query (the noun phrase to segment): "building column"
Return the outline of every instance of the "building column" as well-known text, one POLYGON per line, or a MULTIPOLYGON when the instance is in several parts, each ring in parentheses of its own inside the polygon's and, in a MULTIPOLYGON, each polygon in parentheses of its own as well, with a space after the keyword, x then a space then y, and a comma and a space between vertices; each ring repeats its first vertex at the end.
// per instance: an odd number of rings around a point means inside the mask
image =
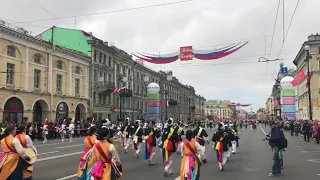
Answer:
POLYGON ((48 83, 48 91, 51 95, 53 93, 52 90, 53 92, 52 88, 53 84, 52 74, 53 76, 52 67, 52 54, 49 54, 48 59, 48 77, 47 81, 48 79, 47 85, 48 83))
POLYGON ((69 61, 69 65, 68 80, 68 95, 71 96, 72 96, 72 88, 73 90, 72 86, 73 88, 72 81, 72 63, 73 62, 69 61))
POLYGON ((86 88, 85 89, 85 97, 86 99, 90 99, 89 96, 90 98, 89 92, 90 94, 89 90, 90 86, 89 83, 90 85, 90 72, 89 67, 86 67, 86 71, 85 84, 86 88))
POLYGON ((24 69, 25 73, 24 74, 24 89, 25 91, 29 90, 29 47, 26 47, 25 50, 25 54, 24 69))

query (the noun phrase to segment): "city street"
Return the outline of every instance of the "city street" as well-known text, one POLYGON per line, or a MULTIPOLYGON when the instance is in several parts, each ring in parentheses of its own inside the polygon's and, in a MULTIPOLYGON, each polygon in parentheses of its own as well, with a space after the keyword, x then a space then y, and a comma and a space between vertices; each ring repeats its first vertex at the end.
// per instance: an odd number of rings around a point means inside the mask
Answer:
MULTIPOLYGON (((214 152, 210 144, 207 147, 206 152, 208 163, 201 167, 201 179, 212 179, 255 180, 265 180, 273 177, 266 177, 271 170, 272 162, 272 154, 267 141, 261 141, 264 137, 263 132, 258 125, 257 133, 249 130, 242 132, 240 136, 240 147, 235 155, 232 156, 230 161, 226 164, 224 173, 219 171, 214 152)), ((34 180, 65 180, 63 179, 73 180, 77 179, 75 175, 79 161, 80 155, 83 149, 83 138, 76 138, 75 142, 69 143, 68 141, 63 143, 56 140, 50 141, 49 144, 38 144, 36 145, 39 152, 38 161, 35 166, 34 180)), ((320 147, 313 143, 306 143, 300 138, 288 136, 286 133, 289 144, 288 148, 284 154, 284 174, 281 178, 287 180, 310 179, 319 178, 320 172, 318 166, 320 162, 320 147)), ((179 173, 180 156, 175 155, 173 166, 174 175, 166 178, 163 177, 163 167, 159 156, 157 156, 158 164, 150 168, 142 156, 138 161, 132 152, 126 155, 122 152, 119 152, 123 165, 124 171, 123 180, 142 179, 151 179, 155 180, 170 179, 174 180, 179 177, 179 173)), ((265 132, 269 132, 269 127, 262 127, 265 132)), ((212 135, 213 131, 208 134, 212 135)))

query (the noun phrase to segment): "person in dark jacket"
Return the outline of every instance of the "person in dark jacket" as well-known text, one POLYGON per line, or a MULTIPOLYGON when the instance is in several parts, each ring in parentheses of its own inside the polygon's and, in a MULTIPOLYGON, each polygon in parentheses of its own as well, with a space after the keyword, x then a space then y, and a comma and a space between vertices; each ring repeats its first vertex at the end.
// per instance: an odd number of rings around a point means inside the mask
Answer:
POLYGON ((306 143, 307 141, 310 142, 311 127, 308 121, 306 119, 304 125, 303 123, 302 131, 304 135, 304 139, 306 143))
POLYGON ((272 167, 272 172, 268 174, 270 175, 268 176, 274 176, 281 175, 281 159, 283 160, 281 156, 280 155, 282 154, 282 150, 287 147, 287 141, 285 137, 283 132, 277 123, 273 122, 271 125, 271 130, 268 136, 269 138, 269 144, 272 149, 273 153, 273 159, 274 163, 272 167))
POLYGON ((231 131, 225 130, 225 127, 221 124, 219 124, 218 131, 213 135, 212 140, 213 141, 215 145, 215 149, 217 152, 217 156, 219 164, 219 169, 222 171, 224 171, 224 166, 226 163, 228 159, 228 154, 229 148, 231 144, 231 141, 235 139, 232 134, 231 131))

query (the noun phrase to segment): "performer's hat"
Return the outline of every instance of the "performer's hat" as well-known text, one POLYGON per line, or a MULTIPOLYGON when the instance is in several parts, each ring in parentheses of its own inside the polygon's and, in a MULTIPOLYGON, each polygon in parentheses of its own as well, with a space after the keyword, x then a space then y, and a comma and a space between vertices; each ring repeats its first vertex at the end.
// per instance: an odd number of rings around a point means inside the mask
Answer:
POLYGON ((141 121, 140 120, 136 120, 136 124, 140 124, 141 121))
POLYGON ((111 125, 111 123, 109 119, 106 119, 102 121, 102 127, 106 127, 111 125))

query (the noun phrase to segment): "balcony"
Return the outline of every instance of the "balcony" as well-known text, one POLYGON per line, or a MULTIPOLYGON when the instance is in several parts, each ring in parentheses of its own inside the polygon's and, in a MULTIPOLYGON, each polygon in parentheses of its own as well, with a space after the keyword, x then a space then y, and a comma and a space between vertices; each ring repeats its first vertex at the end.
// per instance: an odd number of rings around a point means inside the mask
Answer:
POLYGON ((97 93, 112 93, 114 91, 115 87, 115 83, 113 82, 104 81, 106 82, 102 82, 96 83, 97 91, 97 93))

